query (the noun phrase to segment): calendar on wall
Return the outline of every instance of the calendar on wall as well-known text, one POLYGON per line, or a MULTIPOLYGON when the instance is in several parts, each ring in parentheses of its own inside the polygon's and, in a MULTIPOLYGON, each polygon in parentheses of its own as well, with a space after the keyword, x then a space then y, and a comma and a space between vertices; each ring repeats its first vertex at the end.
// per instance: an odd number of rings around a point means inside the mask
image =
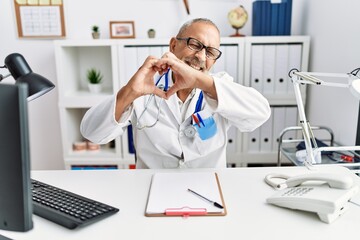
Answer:
POLYGON ((14 0, 15 11, 18 31, 18 36, 21 38, 58 38, 65 37, 65 28, 64 19, 63 0, 14 0))

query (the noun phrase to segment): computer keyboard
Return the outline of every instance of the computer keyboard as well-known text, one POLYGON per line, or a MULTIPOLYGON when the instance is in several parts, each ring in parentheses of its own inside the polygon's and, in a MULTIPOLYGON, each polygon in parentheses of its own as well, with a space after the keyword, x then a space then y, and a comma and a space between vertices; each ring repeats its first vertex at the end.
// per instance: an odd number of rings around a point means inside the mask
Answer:
POLYGON ((91 224, 118 212, 119 209, 85 197, 76 194, 44 183, 33 179, 31 179, 32 184, 31 191, 32 189, 33 210, 34 214, 54 222, 70 229, 91 224))

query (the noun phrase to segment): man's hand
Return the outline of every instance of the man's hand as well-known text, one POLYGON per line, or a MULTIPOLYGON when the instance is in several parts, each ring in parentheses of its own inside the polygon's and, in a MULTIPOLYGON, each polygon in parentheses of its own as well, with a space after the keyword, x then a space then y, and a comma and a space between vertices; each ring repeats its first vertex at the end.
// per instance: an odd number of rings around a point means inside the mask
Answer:
POLYGON ((164 70, 156 65, 158 61, 158 59, 152 56, 148 56, 143 64, 129 81, 127 85, 127 87, 131 88, 132 92, 135 94, 135 98, 145 95, 152 94, 154 94, 162 98, 166 97, 164 91, 155 86, 154 81, 154 76, 157 72, 161 73, 165 71, 164 70))
POLYGON ((169 68, 173 71, 175 82, 168 90, 166 93, 167 100, 170 96, 183 89, 191 89, 198 88, 202 90, 210 96, 217 100, 216 90, 214 85, 213 78, 208 74, 198 70, 194 69, 184 62, 176 57, 175 55, 170 52, 166 52, 163 56, 156 64, 156 68, 160 74, 169 68))
POLYGON ((156 66, 161 70, 170 68, 173 71, 175 82, 169 89, 166 93, 166 98, 168 98, 175 93, 180 90, 185 89, 192 89, 197 87, 197 79, 199 79, 199 74, 203 74, 199 71, 194 69, 179 59, 173 54, 170 52, 164 54, 162 58, 157 62, 156 66))

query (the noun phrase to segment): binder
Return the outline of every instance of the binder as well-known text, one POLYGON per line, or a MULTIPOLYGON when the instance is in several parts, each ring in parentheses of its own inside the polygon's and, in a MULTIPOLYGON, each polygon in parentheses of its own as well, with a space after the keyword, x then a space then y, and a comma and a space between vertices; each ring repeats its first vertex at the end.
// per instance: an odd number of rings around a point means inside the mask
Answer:
POLYGON ((264 61, 263 66, 263 82, 262 80, 263 86, 263 93, 268 94, 272 94, 274 93, 275 65, 276 55, 275 57, 276 51, 276 45, 270 44, 272 45, 264 45, 264 50, 263 57, 264 61))
POLYGON ((252 45, 251 50, 251 73, 250 86, 261 92, 263 91, 262 85, 263 77, 263 45, 252 45))
POLYGON ((262 7, 262 23, 261 21, 262 27, 261 36, 266 36, 270 35, 271 27, 271 5, 270 0, 266 1, 266 0, 265 1, 261 1, 262 7))
POLYGON ((260 149, 260 127, 248 133, 247 142, 247 151, 250 153, 258 153, 260 149))
POLYGON ((273 116, 274 117, 273 122, 273 141, 272 148, 274 152, 278 152, 279 137, 282 130, 286 127, 285 118, 285 107, 274 107, 273 116))
POLYGON ((219 179, 217 173, 213 172, 161 172, 153 174, 145 212, 145 216, 150 217, 181 216, 185 217, 190 216, 225 216, 227 213, 219 179), (198 196, 188 191, 189 188, 205 197, 222 205, 222 209, 217 207, 198 196))
MULTIPOLYGON (((289 44, 289 48, 288 65, 288 73, 291 69, 295 68, 301 71, 301 67, 302 51, 302 45, 300 44, 289 44)), ((288 83, 288 93, 294 94, 294 88, 292 83, 291 83, 291 79, 287 82, 290 83, 289 85, 288 83)))
POLYGON ((255 36, 260 36, 261 34, 261 25, 262 5, 261 1, 254 1, 253 4, 253 12, 252 29, 252 35, 255 36))
POLYGON ((225 69, 225 56, 226 58, 225 49, 228 47, 226 46, 221 45, 219 49, 223 54, 220 58, 216 60, 216 64, 214 64, 211 70, 212 73, 215 73, 226 70, 225 69))
MULTIPOLYGON (((297 107, 286 107, 285 112, 285 127, 294 126, 298 126, 298 111, 297 107)), ((290 139, 296 139, 297 137, 295 131, 292 131, 287 134, 289 140, 290 139)))
POLYGON ((292 12, 292 0, 284 0, 282 1, 286 2, 286 6, 285 19, 284 35, 290 35, 291 33, 291 28, 292 12))
POLYGON ((286 94, 287 92, 288 84, 292 84, 289 80, 288 73, 288 45, 286 44, 278 44, 276 47, 276 51, 275 72, 275 86, 274 93, 277 94, 286 94))
POLYGON ((154 56, 158 58, 161 58, 162 56, 162 47, 158 46, 152 46, 150 47, 149 48, 149 55, 154 56))
POLYGON ((162 48, 161 46, 162 51, 162 55, 165 54, 165 53, 170 51, 169 48, 169 46, 163 46, 162 48))
POLYGON ((279 35, 278 26, 279 28, 279 10, 280 4, 278 3, 272 3, 271 6, 271 24, 270 35, 279 35))
POLYGON ((225 65, 225 70, 228 74, 234 78, 234 82, 239 82, 237 71, 238 67, 238 46, 230 45, 229 45, 224 48, 224 58, 225 62, 224 67, 225 65))
POLYGON ((283 0, 283 2, 279 4, 278 15, 278 35, 286 35, 285 33, 286 11, 287 4, 286 0, 283 0))
POLYGON ((126 84, 131 78, 134 75, 138 68, 137 65, 137 49, 134 47, 125 47, 124 49, 125 69, 124 67, 125 75, 125 82, 122 84, 126 84))
POLYGON ((267 152, 272 152, 272 147, 273 133, 272 135, 273 129, 273 119, 274 115, 273 112, 274 108, 272 106, 271 108, 271 115, 269 119, 260 127, 260 152, 264 152, 269 153, 267 152))
POLYGON ((145 46, 143 47, 137 47, 137 68, 138 68, 143 65, 143 64, 145 60, 150 54, 149 47, 145 46))
POLYGON ((226 152, 227 150, 227 156, 231 156, 235 154, 237 149, 236 148, 239 144, 237 142, 237 135, 238 131, 236 127, 232 126, 231 126, 227 132, 228 134, 228 142, 226 152))

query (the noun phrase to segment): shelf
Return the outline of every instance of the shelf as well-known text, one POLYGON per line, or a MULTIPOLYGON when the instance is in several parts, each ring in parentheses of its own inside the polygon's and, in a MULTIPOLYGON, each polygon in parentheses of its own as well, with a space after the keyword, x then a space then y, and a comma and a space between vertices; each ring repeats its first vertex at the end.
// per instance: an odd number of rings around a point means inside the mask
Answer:
POLYGON ((112 91, 108 89, 109 90, 103 90, 101 93, 95 94, 85 90, 75 91, 69 91, 67 92, 59 103, 60 107, 77 108, 89 108, 103 101, 107 98, 113 95, 112 91))
MULTIPOLYGON (((71 170, 71 165, 81 164, 86 165, 109 164, 115 164, 121 169, 135 163, 135 155, 128 152, 129 143, 126 130, 124 135, 115 139, 115 148, 111 149, 103 145, 99 152, 74 152, 71 145, 77 141, 83 141, 80 131, 81 120, 88 109, 114 95, 122 86, 126 84, 143 62, 146 57, 150 55, 161 57, 165 52, 169 51, 168 46, 170 39, 158 39, 109 39, 87 40, 54 40, 59 98, 59 108, 64 159, 66 168, 71 170), (86 75, 88 68, 96 67, 103 75, 103 91, 98 94, 90 93, 88 89, 86 75)), ((252 75, 252 47, 260 45, 266 46, 270 45, 286 47, 297 50, 296 54, 289 52, 288 57, 295 55, 295 61, 288 66, 295 65, 302 71, 306 71, 308 66, 310 38, 306 36, 266 36, 262 37, 252 37, 236 38, 222 37, 220 49, 224 53, 210 72, 226 71, 234 77, 234 81, 243 85, 257 88, 251 80, 252 75)), ((252 133, 241 133, 234 128, 229 131, 229 142, 227 150, 228 162, 237 166, 245 166, 252 163, 261 163, 268 164, 277 162, 277 155, 273 148, 267 153, 259 151, 252 152, 248 150, 252 133)), ((281 76, 277 75, 273 77, 272 82, 278 86, 263 86, 258 89, 268 100, 272 108, 288 108, 293 110, 290 115, 297 119, 296 102, 292 84, 287 74, 283 72, 281 76)), ((301 90, 304 103, 306 102, 306 87, 301 86, 301 90)), ((272 123, 279 123, 278 129, 287 125, 278 119, 274 119, 272 123)), ((269 82, 267 77, 263 82, 269 82)), ((283 63, 277 61, 278 65, 283 63)))

